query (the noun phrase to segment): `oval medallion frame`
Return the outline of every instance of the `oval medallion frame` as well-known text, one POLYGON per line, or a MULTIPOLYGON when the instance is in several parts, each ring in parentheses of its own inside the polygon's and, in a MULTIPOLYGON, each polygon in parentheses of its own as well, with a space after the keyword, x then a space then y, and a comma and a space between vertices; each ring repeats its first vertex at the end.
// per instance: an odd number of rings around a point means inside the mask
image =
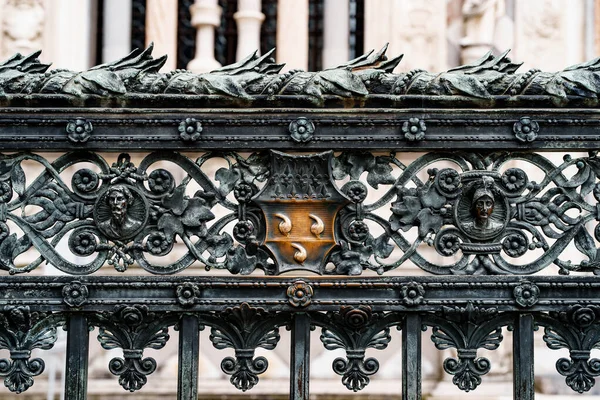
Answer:
POLYGON ((463 174, 463 190, 461 194, 457 199, 455 203, 454 210, 455 223, 461 232, 474 241, 487 241, 499 236, 505 229, 508 223, 510 206, 507 197, 500 188, 498 184, 499 177, 485 174, 475 174, 471 175, 463 174), (494 201, 494 209, 490 216, 486 227, 479 227, 476 223, 476 218, 473 211, 473 198, 477 190, 485 188, 490 192, 494 201), (487 188, 484 183, 485 178, 491 183, 487 188))
POLYGON ((100 194, 95 204, 93 213, 94 221, 100 232, 110 239, 119 240, 123 240, 130 239, 137 235, 146 225, 149 213, 149 203, 141 191, 131 185, 118 183, 111 185, 100 194), (112 218, 113 211, 107 201, 109 194, 115 190, 122 193, 125 196, 128 203, 127 208, 123 222, 116 222, 116 218, 112 218), (128 197, 127 193, 131 194, 128 197))

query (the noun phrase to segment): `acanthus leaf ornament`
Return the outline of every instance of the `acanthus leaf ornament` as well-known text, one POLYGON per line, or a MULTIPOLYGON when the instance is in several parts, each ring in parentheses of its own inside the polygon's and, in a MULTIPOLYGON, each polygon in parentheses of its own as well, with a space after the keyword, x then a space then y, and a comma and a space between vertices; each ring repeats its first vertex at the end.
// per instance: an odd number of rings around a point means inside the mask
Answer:
POLYGON ((444 360, 443 366, 445 371, 453 376, 452 382, 460 389, 467 392, 474 390, 482 383, 481 377, 489 372, 491 367, 490 361, 484 357, 478 357, 477 351, 479 347, 489 350, 496 350, 503 339, 501 326, 512 324, 512 315, 499 313, 496 308, 486 308, 475 306, 469 301, 466 307, 444 307, 441 313, 425 315, 423 324, 432 327, 432 334, 431 338, 437 349, 442 350, 450 348, 455 348, 457 352, 457 358, 449 357, 444 360))
MULTIPOLYGON (((118 96, 123 101, 140 94, 151 94, 157 97, 166 95, 203 96, 218 95, 234 106, 243 100, 266 98, 267 104, 280 105, 284 97, 307 96, 316 107, 323 106, 330 97, 368 99, 372 96, 380 101, 383 95, 392 103, 397 96, 406 96, 446 105, 450 96, 461 97, 449 101, 456 106, 460 104, 489 106, 496 101, 511 96, 511 105, 517 106, 538 105, 539 97, 546 98, 551 105, 581 104, 581 99, 588 100, 587 106, 597 105, 595 97, 600 92, 600 88, 595 79, 598 72, 598 60, 577 64, 556 72, 544 72, 534 69, 521 73, 516 73, 521 64, 512 62, 507 51, 495 56, 490 52, 471 64, 459 66, 440 73, 431 73, 418 69, 400 73, 392 72, 402 59, 402 55, 388 59, 386 55, 387 45, 377 52, 373 51, 328 70, 313 72, 293 70, 280 74, 283 64, 276 64, 270 55, 274 49, 261 56, 255 53, 236 64, 218 69, 207 74, 194 74, 180 71, 163 73, 159 72, 167 56, 152 58, 153 45, 146 49, 134 51, 120 60, 96 66, 87 71, 54 70, 46 73, 51 64, 42 64, 36 57, 40 52, 27 56, 18 54, 0 64, 0 92, 15 95, 68 95, 75 98, 87 95, 118 96), (490 85, 490 76, 496 77, 490 85)), ((307 141, 307 130, 299 131, 300 121, 308 121, 303 117, 289 124, 294 140, 307 141)), ((409 137, 417 140, 421 130, 413 132, 411 123, 406 132, 409 137)), ((521 131, 525 141, 530 141, 529 132, 521 131)))
POLYGON ((44 371, 45 363, 41 358, 31 358, 31 352, 35 349, 47 350, 52 348, 57 339, 57 327, 64 324, 64 317, 58 314, 47 313, 31 310, 29 306, 6 306, 0 313, 0 348, 9 350, 11 359, 0 359, 0 377, 4 377, 4 384, 11 392, 22 393, 32 386, 34 382, 34 377, 39 375, 44 371))
POLYGON ((210 339, 216 349, 234 348, 236 357, 227 357, 222 360, 221 365, 222 371, 231 376, 230 381, 239 390, 245 391, 254 387, 259 381, 258 375, 265 372, 268 366, 268 360, 263 356, 255 357, 255 351, 257 347, 271 350, 275 348, 280 338, 278 327, 289 322, 284 314, 270 313, 261 308, 254 308, 243 302, 240 306, 228 308, 224 312, 215 314, 203 314, 201 323, 211 327, 210 339))
POLYGON ((569 358, 560 358, 556 363, 556 368, 559 373, 564 376, 566 384, 573 390, 579 393, 588 392, 595 384, 595 378, 600 376, 600 360, 591 356, 591 350, 600 346, 600 307, 593 305, 587 305, 575 304, 564 311, 548 313, 549 315, 543 314, 536 317, 536 323, 545 327, 543 339, 549 348, 555 350, 565 348, 569 350, 569 358))
POLYGON ((367 348, 381 350, 386 348, 391 340, 390 327, 398 325, 402 320, 397 314, 391 313, 385 315, 381 313, 374 313, 370 307, 362 305, 357 307, 347 306, 342 306, 339 312, 331 312, 326 315, 320 314, 312 314, 314 325, 322 327, 321 341, 327 350, 342 349, 346 350, 346 358, 336 358, 333 362, 332 367, 335 372, 342 377, 342 383, 350 390, 356 392, 363 389, 370 381, 370 377, 379 370, 379 362, 374 358, 365 358, 365 352, 367 348))
POLYGON ((98 340, 103 348, 107 350, 121 348, 123 352, 123 358, 119 357, 112 358, 109 363, 109 369, 112 374, 119 376, 119 384, 126 390, 133 392, 142 388, 147 382, 147 376, 153 373, 156 369, 156 360, 151 357, 143 357, 144 348, 159 349, 164 347, 169 338, 168 327, 177 324, 176 316, 169 314, 158 315, 149 311, 146 305, 121 305, 115 307, 112 312, 107 312, 96 315, 90 324, 99 327, 98 340))

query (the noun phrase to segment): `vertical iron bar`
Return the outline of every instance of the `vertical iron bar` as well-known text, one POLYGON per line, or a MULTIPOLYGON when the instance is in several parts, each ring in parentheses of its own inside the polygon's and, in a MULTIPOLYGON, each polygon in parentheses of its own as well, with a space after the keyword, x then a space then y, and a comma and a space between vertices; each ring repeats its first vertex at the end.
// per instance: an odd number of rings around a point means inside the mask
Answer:
POLYGON ((291 354, 290 387, 290 400, 309 400, 309 378, 310 356, 310 321, 307 313, 296 313, 293 318, 291 338, 291 354))
POLYGON ((416 313, 408 313, 405 318, 402 329, 402 400, 421 400, 421 316, 416 313))
POLYGON ((179 352, 178 356, 179 360, 178 377, 178 400, 198 399, 198 378, 199 356, 199 322, 197 316, 194 315, 184 314, 180 320, 179 339, 179 352))
POLYGON ((513 335, 513 398, 523 400, 533 400, 535 396, 534 383, 534 322, 532 314, 519 314, 516 318, 513 335))
POLYGON ((87 396, 88 363, 89 341, 89 332, 87 319, 84 315, 76 314, 68 316, 67 325, 66 366, 65 369, 65 398, 71 400, 85 400, 87 396))

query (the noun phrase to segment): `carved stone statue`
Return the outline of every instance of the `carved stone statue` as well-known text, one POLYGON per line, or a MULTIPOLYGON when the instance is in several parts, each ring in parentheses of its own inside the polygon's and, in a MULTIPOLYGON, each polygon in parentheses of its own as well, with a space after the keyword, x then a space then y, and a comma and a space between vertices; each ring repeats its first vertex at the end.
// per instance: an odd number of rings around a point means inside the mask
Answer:
POLYGON ((499 20, 505 16, 505 4, 504 0, 466 0, 463 5, 462 11, 464 22, 464 36, 461 42, 462 51, 461 53, 463 63, 470 63, 476 60, 495 47, 496 41, 499 35, 497 29, 499 26, 499 20))
POLYGON ((45 13, 42 0, 8 0, 4 7, 2 14, 3 23, 2 24, 2 47, 0 50, 0 56, 5 57, 15 53, 29 54, 36 50, 42 48, 42 35, 45 13))
POLYGON ((139 206, 132 191, 126 185, 114 185, 100 198, 96 207, 97 211, 97 225, 100 230, 110 238, 123 238, 132 236, 143 226, 144 219, 139 206))

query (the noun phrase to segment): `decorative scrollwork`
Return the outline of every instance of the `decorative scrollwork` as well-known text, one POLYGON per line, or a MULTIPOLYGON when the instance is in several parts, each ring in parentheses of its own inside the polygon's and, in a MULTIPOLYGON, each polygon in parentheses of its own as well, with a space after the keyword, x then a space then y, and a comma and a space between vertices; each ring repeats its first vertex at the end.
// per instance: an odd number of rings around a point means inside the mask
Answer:
POLYGON ((32 386, 34 382, 34 377, 40 375, 44 370, 45 364, 43 360, 39 358, 31 359, 31 350, 36 349, 48 350, 52 348, 57 339, 57 326, 64 325, 64 318, 60 315, 35 311, 31 311, 28 306, 7 306, 0 314, 0 349, 6 349, 10 351, 10 359, 0 359, 0 377, 4 377, 4 385, 12 392, 19 393, 23 392, 32 386))
POLYGON ((332 368, 337 374, 342 376, 342 382, 349 390, 358 391, 363 389, 370 381, 370 377, 379 370, 379 362, 374 358, 365 358, 365 349, 370 348, 380 350, 385 349, 391 340, 390 327, 399 324, 401 320, 398 314, 391 313, 387 314, 372 312, 371 307, 362 305, 357 307, 347 306, 342 306, 339 312, 331 312, 327 314, 312 314, 313 324, 322 327, 321 341, 327 350, 332 350, 340 348, 346 350, 346 359, 336 358, 333 362, 332 368))
POLYGON ((147 307, 143 305, 122 305, 115 307, 113 311, 96 315, 91 324, 99 328, 98 339, 102 347, 108 350, 118 348, 123 348, 123 358, 115 357, 109 363, 109 369, 112 374, 119 376, 119 384, 126 390, 133 392, 142 388, 147 383, 147 376, 156 370, 156 361, 151 357, 143 358, 143 352, 144 348, 159 349, 164 347, 169 338, 168 327, 175 324, 177 320, 173 315, 165 314, 160 316, 148 311, 147 307))
POLYGON ((359 275, 366 269, 382 274, 410 262, 432 274, 534 274, 554 263, 562 274, 577 272, 600 272, 600 258, 594 237, 600 238, 600 227, 589 231, 588 224, 598 218, 600 163, 596 153, 575 159, 567 155, 558 167, 539 154, 518 154, 430 153, 405 166, 394 154, 377 156, 366 152, 323 153, 311 155, 291 155, 272 151, 243 158, 237 153, 207 153, 194 161, 174 152, 151 153, 136 166, 127 154, 121 154, 112 166, 94 152, 67 153, 52 163, 33 153, 0 156, 0 268, 12 274, 31 271, 45 261, 64 272, 76 275, 92 273, 106 263, 123 272, 134 263, 154 274, 178 273, 198 261, 206 268, 228 269, 233 274, 249 274, 260 268, 267 274, 278 274, 291 269, 302 269, 324 274, 359 275), (45 168, 36 179, 27 179, 21 163, 35 161, 45 168), (177 182, 172 173, 154 166, 164 160, 181 168, 188 175, 177 182), (561 259, 561 254, 572 244, 587 258, 579 263, 561 259), (26 266, 15 266, 15 259, 32 248, 40 254, 38 259, 26 266), (86 259, 76 263, 54 248, 65 237, 72 254, 86 259), (89 164, 74 173, 70 186, 60 178, 65 169, 79 163, 89 164), (202 166, 215 158, 228 163, 209 177, 202 166), (188 250, 176 261, 166 262, 177 241, 188 250), (449 262, 433 261, 420 244, 431 246, 449 262), (528 165, 539 169, 541 178, 538 184, 527 176, 528 165), (368 202, 367 195, 371 188, 382 192, 374 202, 368 202), (504 168, 509 161, 519 159, 523 167, 504 168), (293 206, 305 201, 309 211, 293 206))
POLYGON ((600 346, 600 307, 592 305, 575 305, 570 307, 566 311, 552 312, 548 315, 543 314, 536 316, 536 322, 545 327, 543 339, 549 348, 554 350, 563 348, 570 349, 570 358, 560 358, 556 363, 556 370, 565 377, 566 384, 573 390, 582 393, 589 391, 595 385, 595 377, 600 376, 600 359, 591 358, 591 350, 600 346))
POLYGON ((470 301, 466 307, 444 307, 443 312, 438 315, 428 313, 423 320, 424 325, 432 326, 432 341, 439 350, 453 348, 457 349, 457 358, 450 357, 445 359, 443 365, 445 371, 453 376, 452 382, 460 389, 467 392, 477 388, 481 382, 481 376, 490 372, 491 364, 487 358, 477 356, 477 349, 482 348, 489 350, 494 350, 498 348, 503 338, 501 327, 511 323, 511 317, 505 314, 498 314, 497 308, 482 308, 474 306, 470 301))
MULTIPOLYGON (((365 268, 381 273, 399 267, 409 260, 427 272, 438 274, 528 274, 540 271, 553 263, 557 265, 560 273, 600 271, 597 248, 592 234, 585 225, 598 218, 597 199, 590 201, 588 195, 599 185, 595 182, 600 178, 600 163, 594 151, 588 157, 574 158, 566 156, 562 164, 556 165, 538 154, 492 154, 488 156, 455 153, 449 154, 435 153, 424 155, 406 167, 394 157, 373 156, 369 153, 346 152, 335 158, 333 174, 336 180, 344 179, 349 175, 352 183, 366 173, 366 181, 373 188, 383 185, 394 185, 371 205, 356 197, 357 207, 346 207, 340 214, 341 232, 346 235, 329 259, 337 267, 327 272, 339 274, 359 274, 365 268), (588 258, 578 264, 561 259, 561 254, 571 243, 588 258), (422 243, 432 246, 441 255, 449 258, 446 264, 430 261, 428 256, 420 251, 422 243), (528 166, 542 170, 540 183, 529 179, 527 173, 528 166), (512 159, 520 159, 521 167, 503 168, 512 159), (390 166, 397 166, 401 171, 396 178, 390 166), (369 234, 376 229, 384 232, 377 238, 369 234), (512 259, 529 257, 527 262, 514 263, 512 259), (424 182, 419 178, 425 170, 429 176, 424 182), (576 169, 575 175, 564 173, 568 168, 576 169), (397 255, 394 262, 385 262, 393 254, 397 255), (386 222, 383 215, 387 210, 391 213, 386 222), (443 160, 446 166, 435 168, 443 160), (447 168, 447 161, 455 165, 447 168)), ((342 189, 352 198, 354 189, 362 192, 359 185, 347 183, 342 189)))
POLYGON ((240 199, 242 188, 251 195, 257 191, 255 183, 265 180, 269 172, 262 155, 256 153, 245 160, 236 154, 227 155, 207 154, 195 161, 173 153, 151 154, 137 167, 125 153, 111 166, 98 155, 86 152, 65 154, 52 163, 37 155, 21 154, 0 157, 0 202, 6 210, 4 220, 0 222, 0 268, 13 273, 28 272, 45 261, 64 272, 77 275, 92 273, 105 264, 113 265, 118 271, 124 271, 135 262, 152 273, 163 274, 178 272, 199 259, 207 268, 229 269, 233 273, 250 273, 256 268, 265 269, 267 273, 273 273, 266 250, 259 248, 246 252, 245 245, 255 243, 254 227, 261 225, 262 214, 245 198, 236 204, 225 198, 236 187, 240 199), (163 257, 170 253, 177 239, 181 239, 189 252, 173 263, 151 263, 146 256, 163 257), (177 184, 171 172, 160 168, 149 171, 153 164, 164 160, 172 161, 188 173, 187 177, 177 184), (230 163, 230 167, 218 170, 212 180, 200 169, 206 161, 220 156, 230 163), (26 161, 37 162, 45 168, 44 172, 29 183, 20 164, 26 161), (70 187, 61 180, 61 171, 79 163, 93 163, 95 168, 81 168, 74 173, 70 187), (84 262, 71 262, 65 254, 57 252, 54 246, 65 236, 73 256, 89 258, 84 262), (15 265, 14 260, 33 247, 41 257, 25 267, 15 265), (240 246, 233 246, 233 238, 224 229, 229 222, 239 218, 240 222, 234 237, 240 241, 240 246), (208 228, 206 223, 216 219, 211 209, 218 204, 230 212, 208 228), (191 181, 202 187, 192 196, 187 194, 186 189, 191 181), (5 220, 11 221, 22 231, 23 235, 11 231, 5 220), (28 206, 33 211, 23 212, 28 206))
POLYGON ((216 349, 231 348, 235 350, 235 357, 225 357, 221 363, 221 368, 226 374, 231 375, 230 382, 238 389, 244 391, 251 389, 258 383, 259 379, 258 375, 265 372, 268 366, 267 359, 261 356, 254 358, 256 348, 261 347, 268 350, 274 349, 280 339, 278 327, 289 323, 289 317, 284 314, 268 313, 264 309, 250 307, 247 303, 243 303, 239 306, 228 308, 223 313, 219 313, 203 315, 201 319, 203 324, 211 327, 210 339, 216 349))

